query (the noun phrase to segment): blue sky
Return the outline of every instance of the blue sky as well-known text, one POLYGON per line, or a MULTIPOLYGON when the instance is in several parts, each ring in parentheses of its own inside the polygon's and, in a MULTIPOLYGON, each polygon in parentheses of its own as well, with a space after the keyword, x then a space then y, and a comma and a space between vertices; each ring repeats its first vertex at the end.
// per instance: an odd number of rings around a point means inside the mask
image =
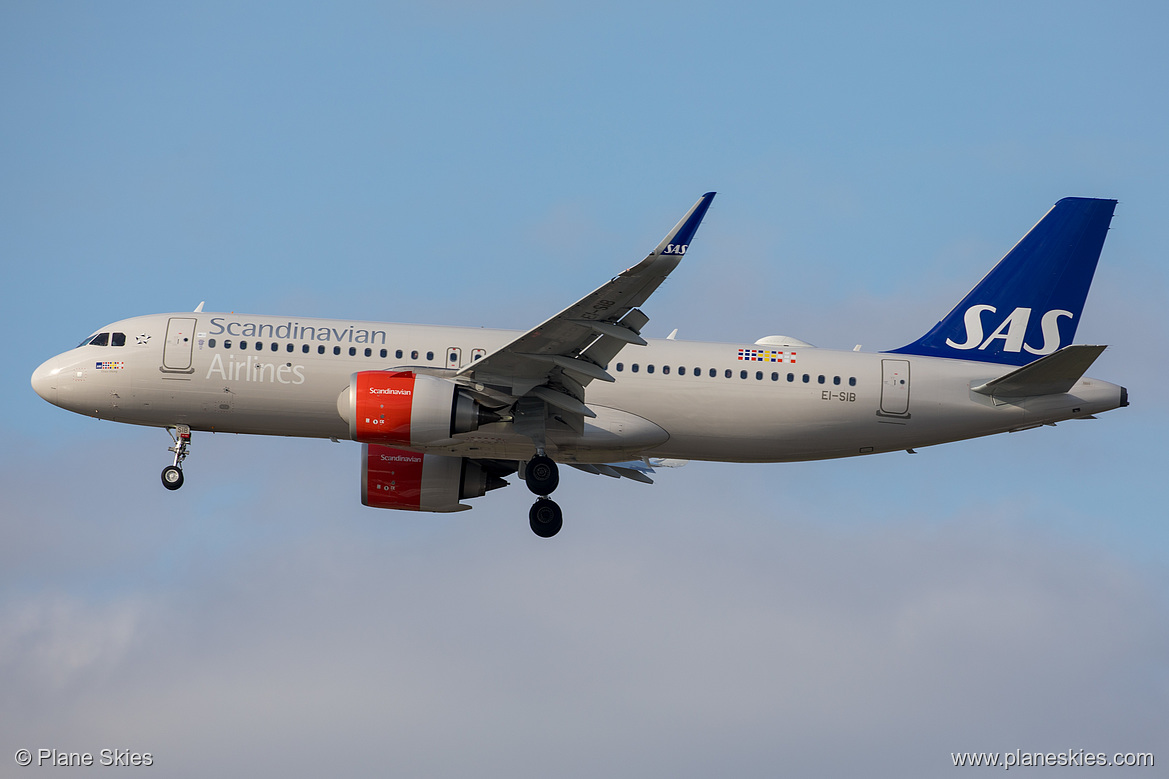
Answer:
POLYGON ((2 320, 12 354, 0 388, 4 402, 0 571, 0 760, 20 748, 150 750, 164 776, 198 776, 229 765, 261 777, 384 770, 419 776, 737 776, 938 775, 956 750, 1151 751, 1169 761, 1169 528, 1165 522, 1167 283, 1162 222, 1168 207, 1166 9, 1160 4, 1025 3, 837 5, 448 3, 299 5, 0 2, 0 247, 3 251, 2 320), (720 192, 686 260, 647 305, 649 335, 739 342, 784 333, 827 347, 893 349, 922 335, 1063 195, 1120 199, 1077 340, 1111 345, 1091 374, 1128 386, 1134 405, 1090 421, 896 455, 824 463, 738 466, 694 463, 645 487, 570 472, 557 494, 568 523, 555 542, 540 542, 526 527, 527 490, 513 485, 454 518, 375 512, 359 505, 357 445, 198 435, 179 494, 160 487, 167 436, 70 415, 39 400, 27 383, 34 366, 108 322, 146 312, 206 309, 528 328, 642 257, 701 193, 720 192))

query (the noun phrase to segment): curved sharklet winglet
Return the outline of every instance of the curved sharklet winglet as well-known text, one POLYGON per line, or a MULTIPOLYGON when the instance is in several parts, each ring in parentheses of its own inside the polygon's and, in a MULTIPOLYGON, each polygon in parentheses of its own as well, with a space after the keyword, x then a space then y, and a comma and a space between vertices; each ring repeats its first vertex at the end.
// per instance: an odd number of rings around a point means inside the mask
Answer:
POLYGON ((1108 347, 1101 345, 1071 345, 997 378, 972 388, 973 392, 993 397, 1026 397, 1066 393, 1071 390, 1097 358, 1108 347))
POLYGON ((703 219, 716 193, 708 192, 703 195, 662 241, 654 251, 654 255, 671 254, 683 255, 687 248, 703 219))

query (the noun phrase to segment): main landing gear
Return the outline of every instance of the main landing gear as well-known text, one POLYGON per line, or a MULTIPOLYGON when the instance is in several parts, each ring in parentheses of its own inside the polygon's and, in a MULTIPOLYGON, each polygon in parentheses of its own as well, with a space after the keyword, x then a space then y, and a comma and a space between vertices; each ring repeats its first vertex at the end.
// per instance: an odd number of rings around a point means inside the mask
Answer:
POLYGON ((191 431, 188 425, 177 425, 173 428, 167 428, 167 432, 171 435, 174 445, 167 450, 175 453, 174 463, 164 468, 161 474, 162 484, 169 490, 177 490, 183 485, 184 479, 181 464, 188 455, 188 451, 191 441, 191 431))
POLYGON ((557 534, 562 529, 563 517, 560 507, 547 496, 555 490, 559 482, 558 468, 555 462, 540 450, 526 465, 524 476, 528 489, 539 497, 529 511, 530 526, 534 533, 543 538, 549 538, 557 534))

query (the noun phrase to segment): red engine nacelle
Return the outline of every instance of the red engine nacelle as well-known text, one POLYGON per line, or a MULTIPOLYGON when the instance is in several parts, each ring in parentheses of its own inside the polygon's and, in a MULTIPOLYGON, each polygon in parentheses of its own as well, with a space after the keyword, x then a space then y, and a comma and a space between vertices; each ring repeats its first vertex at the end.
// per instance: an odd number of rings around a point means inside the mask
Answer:
POLYGON ((503 479, 489 474, 480 464, 466 458, 416 453, 375 444, 363 445, 362 487, 362 503, 369 507, 436 512, 454 512, 472 508, 458 503, 462 499, 483 496, 488 490, 507 485, 503 479))
POLYGON ((361 442, 413 446, 422 446, 447 439, 457 433, 474 431, 479 425, 500 419, 446 379, 404 371, 364 371, 353 374, 350 387, 343 391, 338 399, 338 412, 348 422, 350 438, 361 442))

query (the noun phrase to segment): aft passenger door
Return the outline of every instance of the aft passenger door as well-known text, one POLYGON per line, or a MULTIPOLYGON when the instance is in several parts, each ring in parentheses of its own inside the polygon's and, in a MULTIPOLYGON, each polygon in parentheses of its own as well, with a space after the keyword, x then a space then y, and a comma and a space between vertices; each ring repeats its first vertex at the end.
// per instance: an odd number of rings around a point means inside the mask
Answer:
POLYGON ((882 385, 879 415, 909 418, 910 382, 910 364, 908 360, 882 359, 882 385))
POLYGON ((192 318, 171 317, 168 322, 167 333, 163 353, 163 371, 189 373, 193 371, 192 364, 193 340, 197 320, 192 318))

